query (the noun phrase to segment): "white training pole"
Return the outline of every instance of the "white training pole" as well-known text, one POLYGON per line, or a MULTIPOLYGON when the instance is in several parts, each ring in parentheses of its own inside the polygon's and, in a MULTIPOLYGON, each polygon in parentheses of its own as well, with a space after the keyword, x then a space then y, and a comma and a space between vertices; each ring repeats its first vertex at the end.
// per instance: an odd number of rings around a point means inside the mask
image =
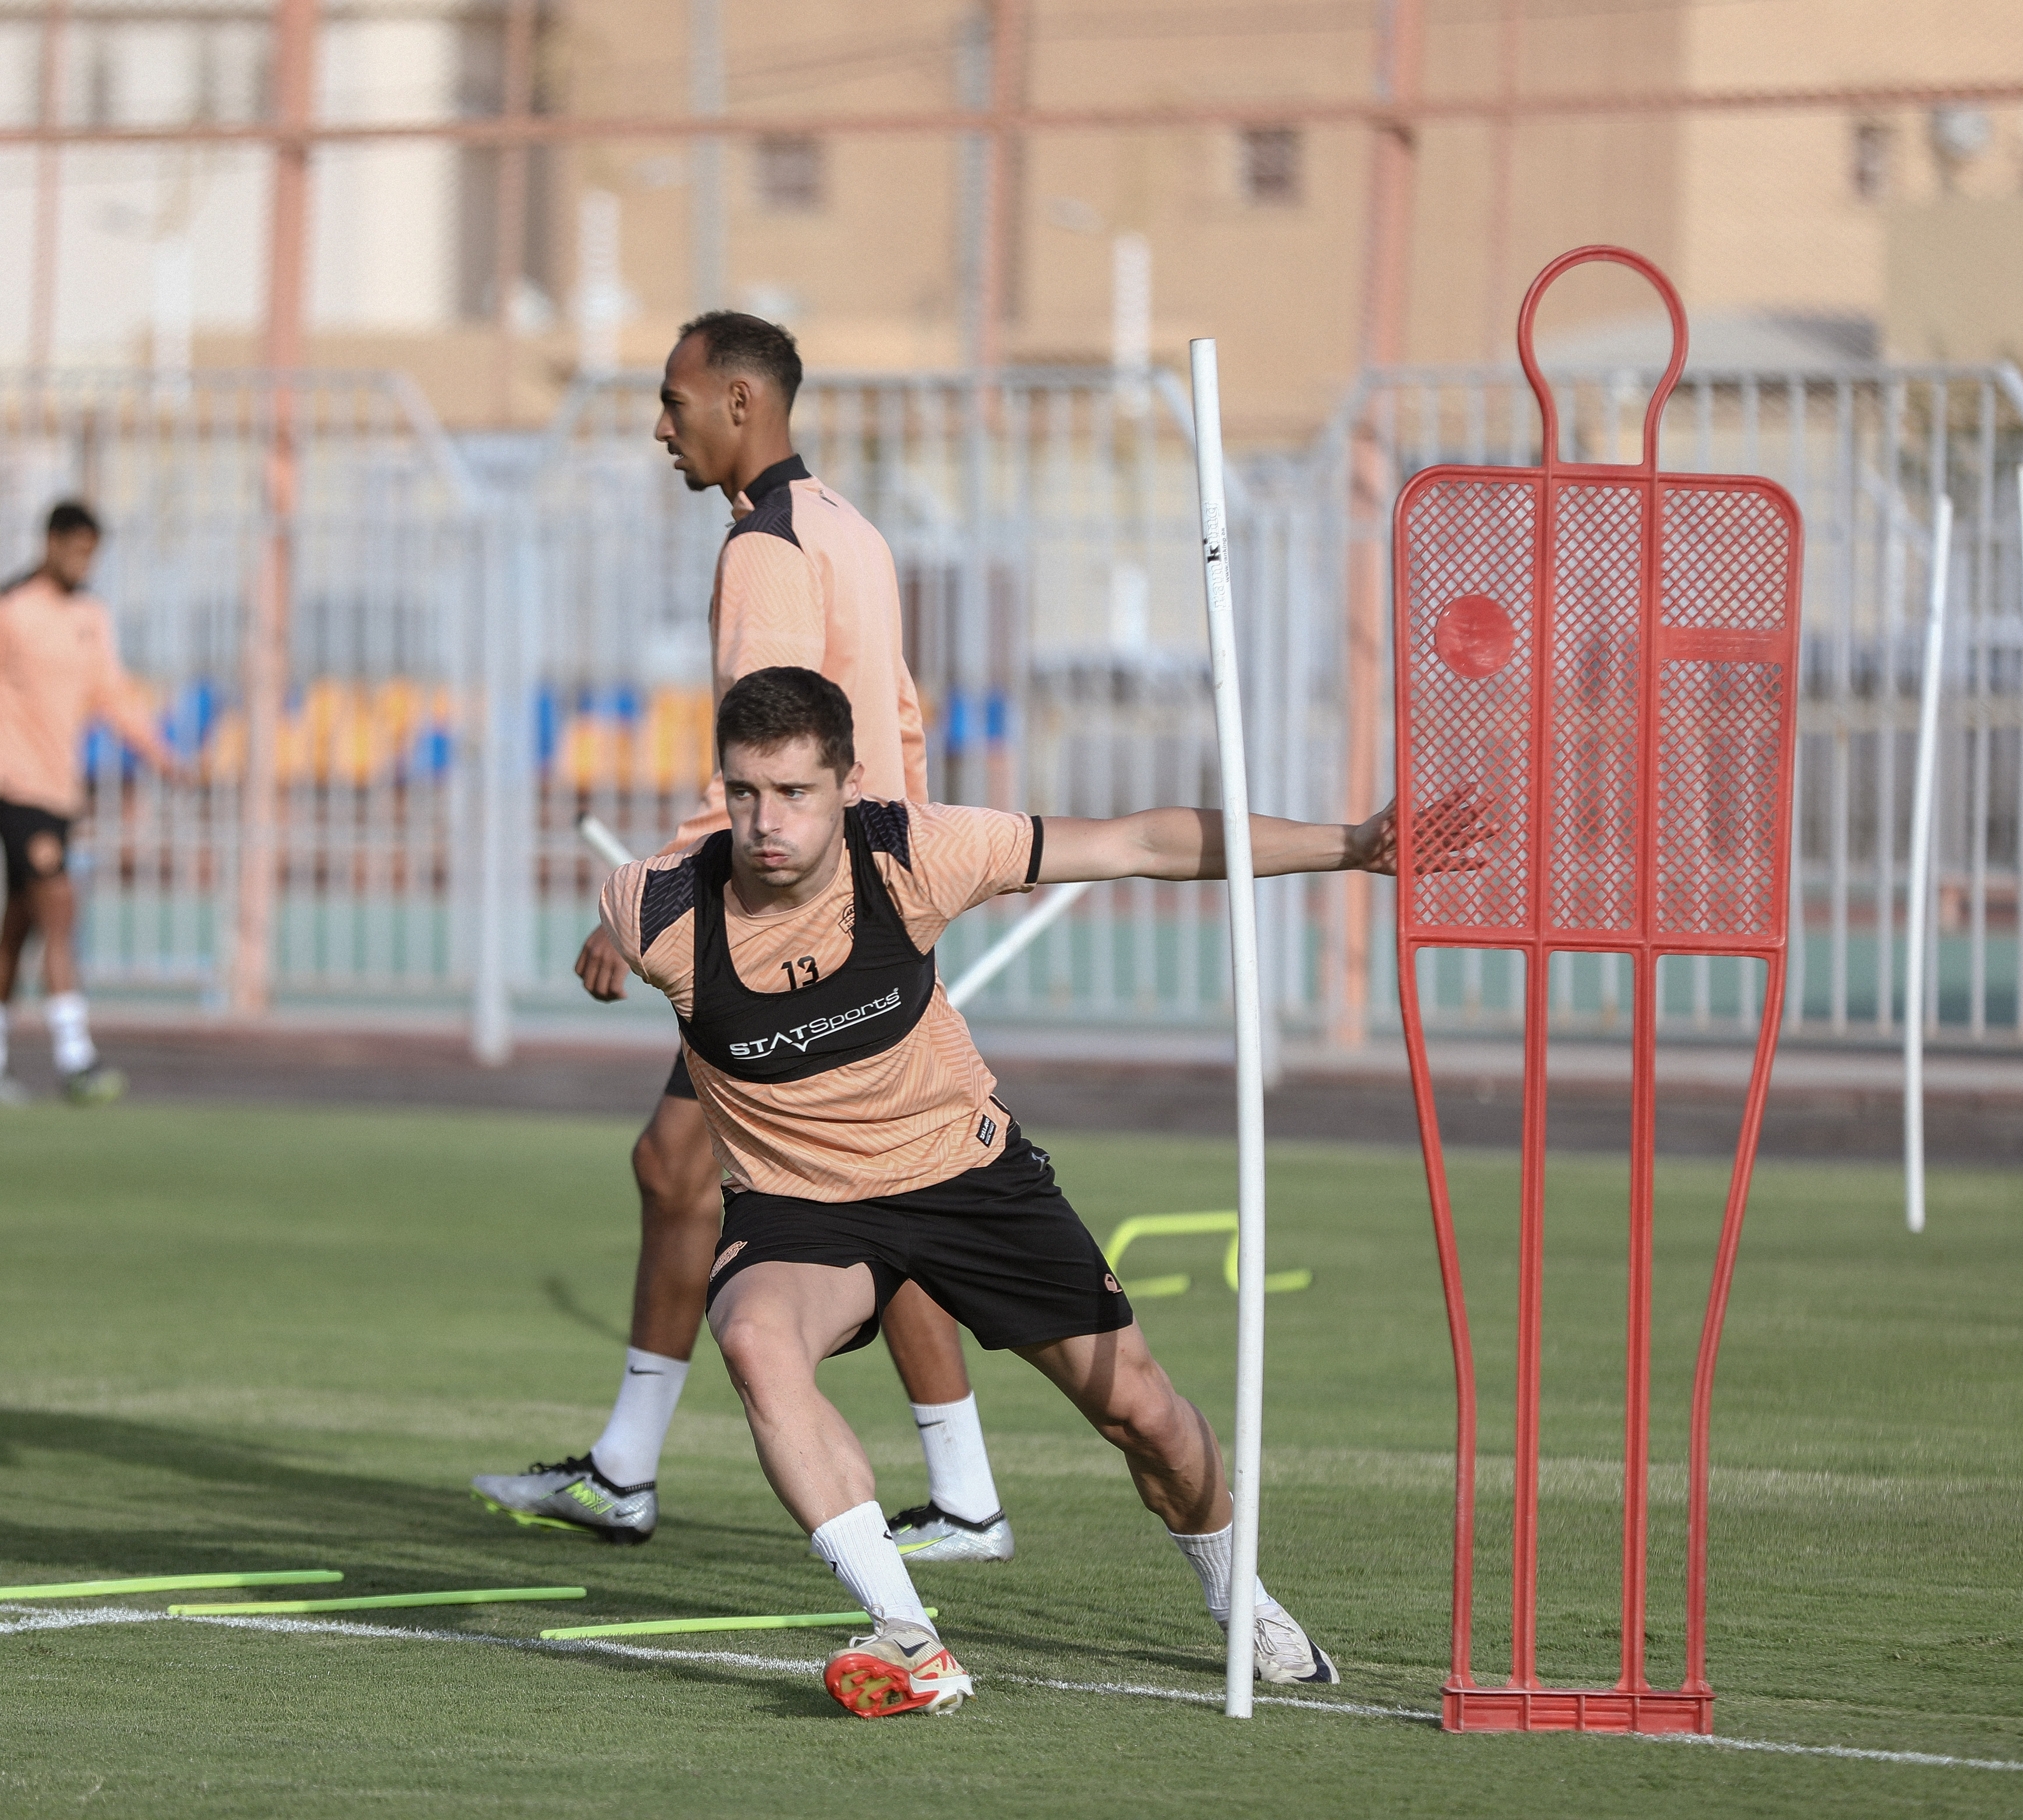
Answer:
POLYGON ((1904 1029, 1904 1126, 1907 1226, 1911 1233, 1922 1232, 1926 1226, 1922 1072, 1925 1018, 1926 932, 1933 843, 1933 829, 1948 566, 1953 511, 1950 498, 1942 496, 1937 504, 1933 525, 1909 855, 1904 1029))
POLYGON ((946 992, 949 1004, 958 1010, 1006 968, 1092 888, 1094 881, 1064 883, 1052 888, 1043 899, 1022 915, 1011 929, 974 962, 946 992))
POLYGON ((634 856, 611 829, 596 816, 586 812, 579 816, 576 827, 580 839, 615 870, 633 862, 634 856))
POLYGON ((1220 775, 1235 997, 1238 1158, 1238 1328, 1235 1446, 1230 1477, 1234 1503, 1233 1553, 1226 1668, 1225 1712, 1229 1716, 1250 1717, 1253 1709, 1254 1595, 1258 1551, 1264 1303, 1265 1217, 1262 1026, 1254 878, 1237 651, 1229 572, 1216 342, 1211 339, 1191 342, 1194 427, 1209 648, 1220 775))

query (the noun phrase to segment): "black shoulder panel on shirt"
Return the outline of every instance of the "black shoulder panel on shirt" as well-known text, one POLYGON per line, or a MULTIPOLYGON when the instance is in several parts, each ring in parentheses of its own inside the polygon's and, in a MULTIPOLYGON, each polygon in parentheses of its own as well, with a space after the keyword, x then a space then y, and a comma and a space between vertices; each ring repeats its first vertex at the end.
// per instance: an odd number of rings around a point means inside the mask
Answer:
POLYGON ((858 807, 866 839, 872 850, 892 854, 907 870, 911 871, 909 817, 905 802, 883 802, 865 798, 858 807))
POLYGON ((799 540, 793 527, 793 494, 790 486, 781 485, 766 491, 751 511, 733 525, 726 541, 751 533, 777 536, 799 547, 799 540))
POLYGON ((692 856, 674 867, 649 872, 642 890, 640 913, 639 953, 643 957, 663 932, 693 908, 696 892, 695 862, 692 856))

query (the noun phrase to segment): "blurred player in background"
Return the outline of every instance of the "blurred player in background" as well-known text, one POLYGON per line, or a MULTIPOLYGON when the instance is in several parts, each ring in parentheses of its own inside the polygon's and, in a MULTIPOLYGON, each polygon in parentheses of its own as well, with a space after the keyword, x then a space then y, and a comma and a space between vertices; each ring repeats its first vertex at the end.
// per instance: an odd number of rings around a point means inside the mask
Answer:
POLYGON ((99 1064, 78 976, 72 938, 77 906, 66 862, 71 827, 86 803, 82 756, 84 733, 94 720, 108 722, 126 745, 168 777, 181 778, 183 767, 156 734, 144 702, 122 668, 108 609, 82 591, 101 540, 100 525, 86 505, 64 501, 48 515, 44 561, 0 595, 0 845, 4 847, 7 903, 0 925, 0 1106, 24 1104, 27 1093, 7 1071, 8 1013, 30 934, 42 937, 46 1020, 66 1094, 76 1104, 108 1104, 124 1092, 124 1076, 99 1064))
MULTIPOLYGON (((722 490, 735 518, 719 558, 711 610, 713 688, 717 698, 748 672, 774 665, 804 665, 835 682, 851 702, 869 788, 885 798, 927 800, 925 742, 915 685, 903 658, 898 586, 891 552, 874 526, 809 472, 792 446, 790 416, 803 368, 791 334, 749 314, 714 311, 686 324, 665 368, 657 434, 692 491, 722 490)), ((607 1427, 586 1454, 514 1475, 480 1475, 472 1483, 481 1501, 523 1520, 585 1529, 613 1542, 644 1543, 657 1526, 658 1463, 703 1316, 707 1279, 722 1218, 722 1159, 712 1144, 683 1054, 632 1155, 642 1207, 642 1237, 626 1369, 607 1427)), ((909 1397, 928 1468, 929 1503, 897 1514, 893 1525, 909 1551, 927 1561, 1009 1559, 1013 1536, 998 1499, 955 1321, 910 1286, 886 1313, 886 1338, 909 1397)), ((607 1002, 624 996, 626 965, 601 928, 585 944, 576 968, 591 996, 607 1002)), ((720 775, 664 851, 677 854, 728 825, 720 775)), ((785 977, 796 988, 814 983, 818 962, 796 955, 785 977)))
MULTIPOLYGON (((1198 1573, 1211 1615, 1227 1628, 1233 1556, 1232 1505, 1213 1429, 1154 1360, 1100 1247, 1057 1188, 1048 1157, 1025 1139, 936 976, 933 947, 953 918, 993 896, 1045 883, 1117 879, 1209 880, 1224 877, 1221 818, 1202 809, 1162 808, 1106 821, 867 798, 843 692, 807 668, 758 670, 723 696, 716 733, 732 826, 684 857, 664 855, 619 869, 603 892, 603 923, 629 965, 675 1005, 704 1111, 728 1170, 724 1225, 709 1279, 709 1317, 772 1487, 876 1628, 831 1657, 825 1681, 833 1697, 859 1716, 953 1710, 972 1687, 927 1617, 880 1507, 865 1450, 815 1379, 822 1360, 869 1343, 904 1291, 924 1289, 990 1349, 1011 1349, 1040 1369, 1125 1456, 1138 1492, 1198 1573)), ((1395 817, 1389 809, 1354 828, 1251 818, 1257 875, 1395 868, 1395 817)), ((1254 1610, 1257 1675, 1269 1682, 1333 1683, 1334 1665, 1260 1584, 1254 1610)), ((1486 831, 1466 806, 1428 847, 1463 849, 1486 831)))

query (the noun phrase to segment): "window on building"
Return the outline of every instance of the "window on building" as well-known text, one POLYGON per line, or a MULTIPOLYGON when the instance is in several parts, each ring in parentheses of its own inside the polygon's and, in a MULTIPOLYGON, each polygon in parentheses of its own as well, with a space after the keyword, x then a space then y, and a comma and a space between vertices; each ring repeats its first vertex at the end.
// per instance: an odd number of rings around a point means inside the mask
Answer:
POLYGON ((1241 142, 1241 173, 1244 199, 1253 205, 1281 205, 1296 203, 1300 200, 1302 185, 1302 139, 1298 129, 1290 127, 1264 127, 1244 130, 1241 142))
POLYGON ((824 162, 822 141, 810 136, 781 134, 761 137, 756 145, 757 187, 761 205, 773 212, 802 213, 819 211, 824 202, 824 162))
POLYGON ((1853 145, 1851 178, 1855 194, 1862 200, 1872 203, 1883 200, 1889 189, 1891 135, 1889 126, 1881 122, 1864 121, 1855 123, 1853 145))

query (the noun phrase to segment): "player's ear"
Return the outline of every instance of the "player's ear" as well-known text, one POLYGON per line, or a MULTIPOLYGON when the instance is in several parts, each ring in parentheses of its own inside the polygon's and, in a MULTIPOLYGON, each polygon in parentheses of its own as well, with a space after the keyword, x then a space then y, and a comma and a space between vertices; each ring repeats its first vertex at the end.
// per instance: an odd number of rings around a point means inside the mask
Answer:
POLYGON ((732 377, 726 386, 726 410, 732 424, 741 427, 750 413, 752 404, 752 388, 748 380, 742 377, 732 377))
POLYGON ((855 804, 862 800, 864 766, 862 760, 854 763, 842 780, 842 794, 843 804, 847 807, 855 804))

